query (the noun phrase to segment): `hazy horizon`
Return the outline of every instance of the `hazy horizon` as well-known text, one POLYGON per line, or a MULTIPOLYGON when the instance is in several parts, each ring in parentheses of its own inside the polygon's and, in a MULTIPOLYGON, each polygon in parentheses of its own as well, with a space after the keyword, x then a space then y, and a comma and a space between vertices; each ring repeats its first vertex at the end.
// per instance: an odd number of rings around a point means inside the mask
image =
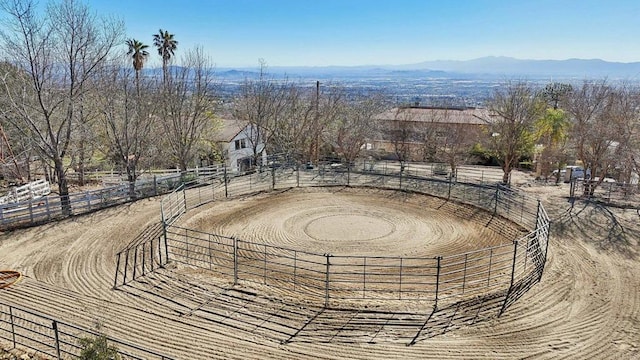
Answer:
MULTIPOLYGON (((152 3, 115 0, 92 0, 89 5, 97 13, 122 18, 126 27, 126 36, 152 45, 152 36, 161 28, 174 34, 178 44, 177 59, 187 49, 200 45, 218 67, 257 67, 259 59, 264 59, 270 67, 316 66, 402 65, 441 60, 463 61, 490 56, 501 56, 538 60, 592 59, 626 63, 640 61, 640 49, 637 45, 640 32, 636 17, 640 12, 640 2, 628 0, 605 2, 598 0, 540 0, 529 2, 498 0, 473 0, 439 1, 406 0, 373 2, 362 0, 327 0, 316 2, 293 0, 208 0, 193 0, 178 4, 166 0, 159 0, 152 3)), ((157 54, 152 51, 151 67, 160 62, 157 54)))

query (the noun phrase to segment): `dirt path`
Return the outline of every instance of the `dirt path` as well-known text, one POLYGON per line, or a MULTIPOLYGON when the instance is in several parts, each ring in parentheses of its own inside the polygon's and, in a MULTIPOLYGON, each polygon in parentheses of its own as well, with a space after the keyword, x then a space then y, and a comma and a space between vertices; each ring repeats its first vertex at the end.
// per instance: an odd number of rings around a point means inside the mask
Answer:
MULTIPOLYGON (((325 310, 311 304, 301 306, 291 293, 266 292, 259 286, 232 288, 221 285, 205 273, 181 268, 166 268, 119 290, 112 290, 115 253, 132 241, 141 230, 159 220, 159 199, 145 200, 62 222, 5 234, 0 237, 0 268, 17 269, 27 276, 21 283, 0 291, 0 301, 30 308, 90 328, 98 319, 109 334, 182 359, 270 359, 376 359, 431 358, 445 359, 584 358, 640 358, 640 268, 637 257, 640 228, 636 212, 613 209, 610 213, 592 206, 574 208, 573 216, 563 215, 568 207, 561 188, 526 188, 542 198, 554 222, 548 267, 542 280, 499 318, 485 314, 481 306, 474 315, 442 311, 434 325, 412 346, 406 346, 427 319, 429 312, 411 308, 404 312, 325 310), (624 231, 605 231, 613 218, 624 231)), ((478 245, 507 241, 494 227, 486 228, 481 214, 433 198, 376 191, 346 191, 338 193, 324 189, 284 192, 275 197, 264 195, 207 205, 181 219, 183 224, 253 239, 267 240, 288 247, 300 247, 318 252, 400 255, 423 255, 443 251, 460 252, 478 245), (341 236, 345 227, 352 229, 346 237, 341 236)))

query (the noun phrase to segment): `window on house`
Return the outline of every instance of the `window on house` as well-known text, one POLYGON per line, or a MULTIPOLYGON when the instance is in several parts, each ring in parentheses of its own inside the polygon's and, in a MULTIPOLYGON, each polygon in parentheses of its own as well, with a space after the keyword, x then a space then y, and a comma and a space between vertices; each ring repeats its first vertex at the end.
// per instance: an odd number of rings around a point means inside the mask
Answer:
POLYGON ((235 150, 238 150, 246 148, 246 144, 245 139, 238 139, 240 140, 235 140, 235 150))

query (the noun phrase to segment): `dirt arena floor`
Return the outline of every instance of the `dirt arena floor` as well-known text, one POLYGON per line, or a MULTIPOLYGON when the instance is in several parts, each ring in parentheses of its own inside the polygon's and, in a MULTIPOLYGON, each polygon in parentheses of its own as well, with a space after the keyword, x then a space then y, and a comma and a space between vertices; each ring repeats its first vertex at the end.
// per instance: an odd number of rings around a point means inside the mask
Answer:
MULTIPOLYGON (((253 286, 227 287, 206 273, 174 264, 117 290, 112 290, 116 252, 130 244, 143 229, 160 221, 159 199, 148 199, 47 225, 0 235, 0 268, 22 271, 24 280, 0 291, 0 301, 32 309, 49 316, 89 328, 98 322, 107 334, 180 359, 397 359, 420 358, 447 359, 640 359, 640 216, 634 211, 577 202, 572 207, 566 198, 568 187, 528 185, 521 189, 541 199, 553 220, 548 263, 542 280, 499 317, 491 316, 444 321, 432 329, 427 329, 414 345, 407 346, 432 310, 408 306, 401 312, 374 313, 325 310, 312 304, 301 304, 294 294, 253 286)), ((486 221, 468 218, 461 207, 430 197, 384 191, 335 188, 315 188, 265 194, 208 204, 186 214, 179 224, 241 238, 315 252, 353 255, 416 256, 453 253, 511 241, 494 228, 485 228, 486 221)))

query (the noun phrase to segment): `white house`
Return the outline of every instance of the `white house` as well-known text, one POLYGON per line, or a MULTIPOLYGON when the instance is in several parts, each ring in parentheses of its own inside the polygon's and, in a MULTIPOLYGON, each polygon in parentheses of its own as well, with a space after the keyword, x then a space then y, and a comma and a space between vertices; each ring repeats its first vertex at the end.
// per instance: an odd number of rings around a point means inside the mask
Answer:
POLYGON ((241 172, 246 171, 254 167, 255 163, 254 151, 259 154, 258 158, 265 162, 267 156, 263 140, 258 134, 254 125, 234 119, 222 119, 222 129, 215 138, 216 143, 218 143, 222 151, 225 163, 230 172, 241 172))

